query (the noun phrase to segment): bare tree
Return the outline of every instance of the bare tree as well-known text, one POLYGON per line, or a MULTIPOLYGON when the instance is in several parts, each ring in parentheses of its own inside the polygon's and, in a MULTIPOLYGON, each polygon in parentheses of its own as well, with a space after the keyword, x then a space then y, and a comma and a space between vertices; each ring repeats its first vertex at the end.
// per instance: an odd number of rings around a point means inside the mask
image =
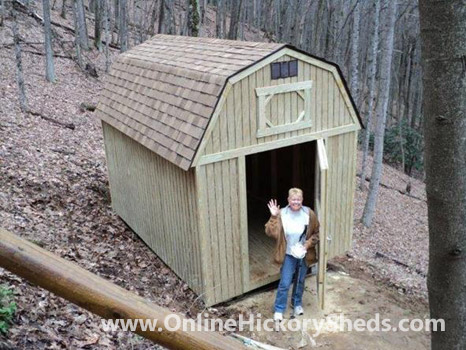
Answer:
POLYGON ((231 14, 230 21, 230 26, 228 34, 228 39, 232 39, 233 40, 237 39, 238 29, 238 27, 242 5, 242 0, 237 0, 233 2, 233 10, 231 14))
POLYGON ((4 25, 4 21, 5 5, 5 0, 0 0, 0 27, 4 25))
POLYGON ((103 0, 104 12, 104 18, 105 38, 105 52, 106 60, 105 71, 108 73, 110 65, 109 50, 109 46, 111 38, 110 39, 109 28, 109 22, 110 18, 109 11, 109 0, 103 0))
POLYGON ((47 81, 51 82, 55 82, 55 75, 53 58, 52 41, 51 23, 50 12, 50 5, 49 0, 43 0, 43 6, 44 26, 44 30, 46 62, 46 77, 47 81))
POLYGON ((382 29, 382 40, 380 40, 380 48, 382 52, 381 69, 379 80, 380 84, 379 98, 381 103, 378 104, 377 113, 377 121, 374 140, 374 157, 369 192, 364 209, 362 220, 363 224, 368 227, 372 224, 372 220, 374 215, 379 186, 382 172, 382 167, 384 140, 385 129, 388 111, 391 71, 391 67, 393 52, 396 6, 396 2, 391 0, 381 0, 381 16, 384 20, 384 25, 382 29))
POLYGON ((16 11, 13 6, 12 13, 12 26, 14 45, 15 53, 16 73, 19 95, 20 108, 23 113, 27 113, 29 111, 28 106, 27 98, 25 90, 23 71, 22 64, 22 56, 21 51, 20 40, 17 23, 16 11))
POLYGON ((94 46, 99 50, 97 51, 102 51, 102 16, 103 8, 102 1, 104 0, 94 0, 95 21, 94 26, 94 46))
POLYGON ((224 12, 225 3, 225 0, 218 0, 217 4, 216 19, 216 35, 219 39, 224 37, 223 26, 224 17, 222 16, 224 12))
POLYGON ((445 331, 435 331, 431 333, 432 350, 466 349, 466 204, 466 159, 465 154, 466 126, 466 40, 466 9, 462 0, 442 1, 420 0, 420 16, 422 47, 422 59, 424 66, 424 83, 425 136, 426 186, 428 209, 429 237, 429 269, 427 282, 429 295, 430 318, 445 320, 445 331))
POLYGON ((80 47, 85 50, 89 50, 88 34, 87 29, 83 0, 74 0, 76 8, 77 27, 76 28, 78 31, 79 37, 80 47))
POLYGON ((164 29, 165 13, 165 0, 160 0, 159 13, 158 32, 159 33, 164 33, 164 29))
POLYGON ((62 3, 61 13, 60 16, 65 19, 66 19, 66 0, 63 0, 62 3))
POLYGON ((357 104, 359 100, 359 36, 360 9, 359 0, 357 0, 355 6, 353 14, 353 29, 351 35, 351 44, 350 67, 350 90, 352 94, 354 100, 357 104))
POLYGON ((151 4, 152 8, 150 20, 149 29, 149 35, 152 36, 155 34, 155 24, 157 17, 157 2, 154 2, 151 4))
MULTIPOLYGON (((110 23, 110 30, 112 38, 112 43, 116 43, 120 40, 118 39, 119 27, 119 0, 113 0, 113 15, 111 15, 112 20, 110 23), (114 39, 114 32, 116 32, 116 39, 114 39)), ((111 5, 110 8, 111 10, 111 5)))
POLYGON ((378 53, 377 53, 379 42, 379 28, 380 4, 380 0, 375 0, 375 9, 374 20, 373 37, 371 43, 371 48, 368 60, 369 70, 369 88, 368 86, 369 96, 367 118, 363 136, 363 145, 362 143, 363 150, 360 183, 360 188, 363 189, 365 184, 366 166, 369 147, 369 140, 372 127, 374 104, 376 88, 375 86, 377 69, 377 59, 378 53))
POLYGON ((84 68, 83 61, 82 62, 81 48, 80 31, 78 22, 79 12, 77 1, 73 1, 73 15, 75 30, 75 41, 76 59, 78 66, 82 69, 84 68))
POLYGON ((120 4, 119 13, 119 20, 120 18, 119 27, 120 51, 125 52, 128 48, 128 38, 127 17, 127 1, 125 0, 119 0, 119 6, 120 4))

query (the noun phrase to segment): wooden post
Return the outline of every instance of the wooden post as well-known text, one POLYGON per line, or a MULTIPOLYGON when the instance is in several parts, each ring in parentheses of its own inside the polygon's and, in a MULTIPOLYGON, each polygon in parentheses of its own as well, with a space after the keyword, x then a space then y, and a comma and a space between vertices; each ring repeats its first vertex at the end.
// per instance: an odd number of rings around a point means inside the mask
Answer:
MULTIPOLYGON (((170 349, 221 349, 230 350, 247 349, 239 342, 214 332, 202 331, 185 331, 181 329, 174 331, 166 330, 166 323, 171 327, 176 327, 176 321, 167 317, 173 315, 170 311, 148 301, 78 266, 43 249, 0 228, 0 266, 35 284, 56 294, 106 319, 144 319, 156 320, 160 331, 142 331, 139 325, 135 333, 164 346, 170 349)), ((178 314, 181 320, 186 318, 178 314)))

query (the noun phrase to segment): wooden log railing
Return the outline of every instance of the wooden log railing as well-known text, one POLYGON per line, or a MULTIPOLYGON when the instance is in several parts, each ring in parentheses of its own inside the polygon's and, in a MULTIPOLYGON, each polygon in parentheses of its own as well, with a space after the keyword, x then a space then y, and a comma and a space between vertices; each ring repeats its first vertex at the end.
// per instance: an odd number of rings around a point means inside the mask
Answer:
MULTIPOLYGON (((140 325, 135 332, 152 341, 170 349, 213 349, 236 350, 247 349, 244 345, 236 340, 211 331, 183 330, 170 331, 166 329, 166 323, 169 329, 177 326, 173 317, 166 319, 170 315, 174 316, 170 311, 148 301, 80 267, 41 248, 34 244, 0 228, 0 266, 27 280, 64 298, 106 319, 139 319, 157 320, 157 327, 161 327, 160 331, 141 330, 140 325)), ((183 315, 179 315, 180 319, 185 319, 183 315)))

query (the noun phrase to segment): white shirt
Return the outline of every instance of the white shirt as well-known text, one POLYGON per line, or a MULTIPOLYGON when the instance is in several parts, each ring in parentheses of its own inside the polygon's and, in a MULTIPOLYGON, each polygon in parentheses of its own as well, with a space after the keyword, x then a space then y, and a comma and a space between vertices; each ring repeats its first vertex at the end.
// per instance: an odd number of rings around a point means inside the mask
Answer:
POLYGON ((286 254, 291 255, 291 247, 300 241, 300 238, 303 233, 306 226, 309 222, 309 208, 304 206, 298 211, 293 211, 287 206, 281 210, 281 218, 286 240, 287 244, 286 250, 286 254))

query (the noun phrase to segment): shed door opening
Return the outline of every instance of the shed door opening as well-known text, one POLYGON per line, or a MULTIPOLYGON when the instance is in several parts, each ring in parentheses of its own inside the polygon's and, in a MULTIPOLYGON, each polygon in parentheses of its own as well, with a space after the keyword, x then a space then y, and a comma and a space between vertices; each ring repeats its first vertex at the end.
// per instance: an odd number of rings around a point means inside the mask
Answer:
POLYGON ((315 187, 316 141, 287 147, 246 156, 246 177, 247 199, 248 227, 249 263, 250 283, 250 290, 259 287, 278 279, 280 267, 272 263, 275 241, 265 235, 264 226, 270 216, 267 204, 271 198, 277 199, 281 209, 287 205, 288 190, 292 187, 297 187, 302 189, 304 193, 304 200, 303 204, 314 209, 315 187))

